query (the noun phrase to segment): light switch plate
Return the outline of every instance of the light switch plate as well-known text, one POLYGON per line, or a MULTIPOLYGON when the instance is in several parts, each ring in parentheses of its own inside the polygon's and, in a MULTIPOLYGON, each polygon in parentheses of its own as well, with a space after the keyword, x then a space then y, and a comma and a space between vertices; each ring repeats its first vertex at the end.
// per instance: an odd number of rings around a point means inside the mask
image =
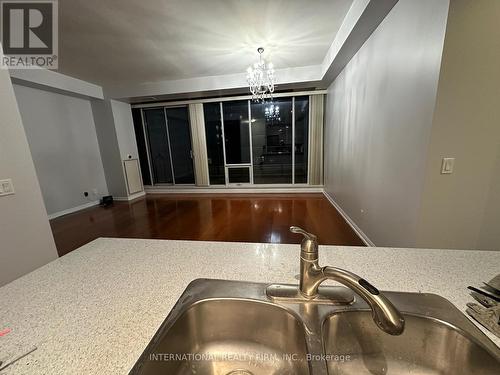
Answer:
POLYGON ((443 158, 442 161, 441 170, 441 174, 449 174, 453 173, 455 158, 443 158))
POLYGON ((0 180, 0 196, 3 196, 15 194, 14 188, 11 179, 6 179, 4 180, 0 180))

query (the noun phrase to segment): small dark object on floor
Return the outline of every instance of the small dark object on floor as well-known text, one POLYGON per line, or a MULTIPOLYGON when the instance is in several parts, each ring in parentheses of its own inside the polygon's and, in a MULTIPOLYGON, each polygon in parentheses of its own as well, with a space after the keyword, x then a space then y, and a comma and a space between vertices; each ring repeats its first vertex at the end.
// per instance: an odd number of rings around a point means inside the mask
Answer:
POLYGON ((101 200, 100 204, 104 207, 108 207, 113 205, 113 198, 110 194, 110 196, 104 196, 101 200))

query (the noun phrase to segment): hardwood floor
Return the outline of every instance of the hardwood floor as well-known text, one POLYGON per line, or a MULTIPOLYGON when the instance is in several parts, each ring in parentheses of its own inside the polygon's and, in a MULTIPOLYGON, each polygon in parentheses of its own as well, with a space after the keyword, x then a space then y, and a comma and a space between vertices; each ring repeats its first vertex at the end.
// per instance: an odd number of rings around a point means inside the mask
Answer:
POLYGON ((363 246, 363 243, 336 210, 322 194, 260 194, 242 195, 238 194, 216 195, 159 195, 155 194, 130 203, 117 202, 110 208, 97 207, 91 208, 51 220, 51 225, 59 255, 63 255, 99 237, 115 237, 157 239, 177 239, 277 243, 300 243, 300 236, 288 232, 289 225, 297 225, 317 235, 320 244, 363 246))

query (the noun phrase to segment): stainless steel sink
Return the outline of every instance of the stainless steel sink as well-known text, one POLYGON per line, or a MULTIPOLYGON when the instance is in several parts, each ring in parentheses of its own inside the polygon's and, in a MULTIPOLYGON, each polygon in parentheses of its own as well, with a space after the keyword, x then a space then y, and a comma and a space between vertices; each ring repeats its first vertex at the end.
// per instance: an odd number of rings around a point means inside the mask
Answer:
POLYGON ((154 354, 169 353, 174 358, 179 355, 180 360, 162 361, 161 355, 154 361, 146 362, 141 371, 146 374, 256 374, 309 374, 306 358, 307 350, 304 327, 300 319, 284 308, 266 302, 241 299, 221 299, 201 300, 189 306, 163 335, 159 337, 150 357, 154 359, 154 354), (297 361, 286 361, 286 353, 295 353, 297 361), (181 355, 186 353, 198 353, 198 359, 188 356, 184 360, 181 355))
MULTIPOLYGON (((403 335, 393 336, 384 332, 373 322, 371 310, 367 303, 357 295, 343 303, 334 304, 317 301, 271 298, 266 294, 267 284, 217 280, 199 279, 189 285, 129 374, 181 374, 214 375, 355 374, 389 374, 491 375, 500 373, 500 349, 446 299, 430 294, 382 292, 404 316, 406 323, 403 335)), ((330 287, 320 287, 321 295, 339 294, 339 286, 333 294, 330 287)))
POLYGON ((334 314, 325 321, 324 328, 325 352, 329 355, 341 353, 349 359, 342 362, 333 360, 328 361, 328 369, 330 374, 349 374, 353 375, 388 374, 448 375, 463 374, 483 375, 500 373, 500 366, 492 354, 468 336, 466 332, 447 323, 433 318, 414 315, 405 314, 406 327, 404 333, 398 337, 385 334, 375 326, 369 313, 361 311, 334 314))

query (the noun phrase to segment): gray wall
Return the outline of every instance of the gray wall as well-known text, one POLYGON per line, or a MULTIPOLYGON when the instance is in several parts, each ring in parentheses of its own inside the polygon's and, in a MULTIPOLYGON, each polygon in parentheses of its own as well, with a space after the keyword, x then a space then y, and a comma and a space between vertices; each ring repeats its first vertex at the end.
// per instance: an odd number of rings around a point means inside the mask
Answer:
POLYGON ((485 197, 484 211, 482 215, 482 219, 478 236, 478 241, 475 247, 481 249, 485 249, 500 250, 500 170, 500 141, 498 141, 497 148, 497 156, 493 167, 490 171, 491 175, 491 181, 488 187, 487 193, 485 197))
POLYGON ((430 146, 428 154, 422 209, 419 225, 418 247, 460 248, 500 250, 500 22, 500 0, 452 0, 450 6, 430 146), (456 158, 454 174, 440 175, 441 161, 444 156, 456 158))
POLYGON ((111 104, 110 100, 92 100, 92 108, 98 137, 98 141, 101 152, 103 165, 105 172, 106 180, 110 195, 117 197, 127 197, 127 192, 124 171, 122 167, 122 162, 113 115, 111 104))
MULTIPOLYGON (((12 178, 16 194, 0 197, 0 286, 57 258, 57 253, 45 209, 40 189, 25 133, 12 87, 8 71, 0 68, 0 179, 12 178)), ((3 57, 0 45, 0 58, 3 57)))
POLYGON ((98 139, 100 149, 108 188, 110 193, 116 198, 128 198, 128 192, 123 164, 123 160, 127 160, 129 155, 133 158, 138 158, 138 153, 130 104, 125 103, 113 100, 92 100, 92 108, 98 139))
POLYGON ((377 246, 413 246, 416 240, 425 166, 436 96, 449 0, 400 0, 328 89, 325 130, 325 190, 377 246))
POLYGON ((48 214, 53 214, 97 201, 100 196, 108 194, 106 182, 98 144, 90 101, 86 99, 56 93, 24 86, 14 85, 15 92, 32 155, 48 214), (89 191, 89 197, 84 197, 84 191, 89 191), (98 194, 93 194, 95 188, 98 194))

